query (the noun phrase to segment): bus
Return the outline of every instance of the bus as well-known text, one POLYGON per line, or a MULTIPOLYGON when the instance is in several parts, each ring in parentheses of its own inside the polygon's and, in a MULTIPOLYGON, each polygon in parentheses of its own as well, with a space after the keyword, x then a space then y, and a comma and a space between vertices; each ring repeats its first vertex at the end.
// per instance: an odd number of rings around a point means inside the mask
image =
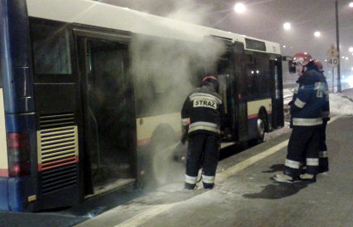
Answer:
POLYGON ((265 133, 283 127, 282 60, 279 44, 242 35, 156 16, 91 0, 0 0, 0 153, 0 210, 21 211, 35 211, 75 205, 99 194, 126 187, 147 187, 150 183, 161 184, 169 179, 175 163, 169 162, 177 148, 181 133, 181 122, 180 113, 183 102, 189 93, 198 86, 203 75, 212 72, 220 81, 220 92, 226 107, 226 126, 224 142, 263 142, 265 133))

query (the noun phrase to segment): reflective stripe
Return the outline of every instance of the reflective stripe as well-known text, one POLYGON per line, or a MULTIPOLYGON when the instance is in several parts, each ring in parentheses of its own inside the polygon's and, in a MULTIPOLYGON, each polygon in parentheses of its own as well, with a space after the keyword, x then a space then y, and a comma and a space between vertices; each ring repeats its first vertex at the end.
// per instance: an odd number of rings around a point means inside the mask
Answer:
POLYGON ((191 184, 196 184, 197 180, 197 177, 195 177, 189 176, 185 174, 185 182, 191 184))
POLYGON ((297 98, 294 103, 297 107, 302 108, 305 106, 306 102, 301 101, 299 98, 297 98))
POLYGON ((328 155, 327 151, 320 151, 319 153, 319 157, 322 158, 327 158, 328 156, 328 155))
POLYGON ((306 158, 306 162, 307 166, 319 166, 319 159, 317 158, 306 158))
POLYGON ((205 183, 210 184, 214 184, 215 180, 215 176, 210 176, 202 175, 202 181, 205 183))
POLYGON ((204 100, 215 101, 219 104, 223 103, 222 102, 219 98, 211 94, 201 93, 194 93, 190 95, 190 100, 192 101, 196 99, 200 99, 204 100))
POLYGON ((300 167, 300 162, 287 159, 285 161, 285 166, 289 167, 293 169, 299 169, 300 167))
POLYGON ((180 121, 182 121, 182 126, 185 126, 189 124, 190 118, 184 118, 180 121))
POLYGON ((296 126, 310 126, 321 125, 322 123, 322 118, 293 118, 293 125, 296 126))
POLYGON ((190 123, 189 129, 189 133, 198 130, 202 130, 211 131, 216 133, 220 133, 220 130, 218 125, 214 123, 204 122, 196 122, 191 124, 190 123))

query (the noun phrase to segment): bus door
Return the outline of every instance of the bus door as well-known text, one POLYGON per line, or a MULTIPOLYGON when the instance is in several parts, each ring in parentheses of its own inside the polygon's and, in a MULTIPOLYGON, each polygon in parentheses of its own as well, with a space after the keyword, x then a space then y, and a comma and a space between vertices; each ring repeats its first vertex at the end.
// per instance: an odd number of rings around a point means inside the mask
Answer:
POLYGON ((271 91, 272 97, 272 104, 273 102, 272 111, 272 117, 273 127, 274 129, 279 128, 284 126, 284 122, 283 103, 283 86, 282 65, 282 61, 280 56, 271 56, 270 59, 270 74, 275 76, 274 77, 273 86, 274 91, 272 93, 271 91))
POLYGON ((234 62, 234 79, 233 83, 234 89, 233 96, 235 108, 234 106, 234 118, 233 122, 235 130, 235 136, 236 141, 248 141, 248 129, 247 106, 247 92, 246 75, 244 65, 245 65, 244 60, 244 44, 242 43, 235 42, 233 46, 233 50, 234 56, 233 60, 234 62))
POLYGON ((78 57, 79 67, 81 74, 81 91, 83 118, 83 134, 84 152, 83 156, 84 162, 83 173, 85 188, 85 194, 97 194, 133 183, 136 176, 135 136, 136 134, 134 104, 132 90, 132 82, 131 77, 128 77, 128 33, 121 37, 115 35, 81 29, 75 29, 76 39, 78 46, 78 57))
POLYGON ((228 47, 227 53, 220 58, 217 63, 217 74, 220 85, 219 92, 223 100, 225 109, 225 136, 222 141, 246 141, 248 137, 247 127, 247 117, 246 92, 246 84, 244 81, 244 62, 243 57, 244 51, 244 47, 242 43, 234 43, 225 42, 228 47))

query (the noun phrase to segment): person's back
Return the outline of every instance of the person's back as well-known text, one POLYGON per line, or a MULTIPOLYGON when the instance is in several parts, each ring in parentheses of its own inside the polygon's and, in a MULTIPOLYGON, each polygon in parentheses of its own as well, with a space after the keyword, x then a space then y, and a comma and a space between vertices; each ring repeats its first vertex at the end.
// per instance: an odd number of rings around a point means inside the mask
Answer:
POLYGON ((181 141, 185 144, 186 138, 189 141, 186 167, 185 182, 185 188, 190 190, 196 187, 197 176, 200 168, 203 168, 202 179, 204 188, 208 189, 212 189, 214 185, 216 170, 218 162, 218 153, 220 145, 221 117, 224 113, 224 109, 222 99, 216 92, 219 86, 218 81, 215 76, 207 76, 202 81, 202 86, 190 94, 185 101, 181 113, 182 117, 183 133, 181 141))

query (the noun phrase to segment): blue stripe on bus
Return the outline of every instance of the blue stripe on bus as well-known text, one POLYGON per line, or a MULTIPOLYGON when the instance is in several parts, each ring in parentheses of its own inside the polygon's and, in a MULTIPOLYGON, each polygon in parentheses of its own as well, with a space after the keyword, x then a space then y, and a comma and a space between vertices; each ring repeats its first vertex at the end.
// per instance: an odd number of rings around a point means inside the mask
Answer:
POLYGON ((20 115, 12 114, 6 114, 5 116, 6 128, 8 133, 14 133, 19 132, 32 131, 36 129, 35 120, 35 115, 33 114, 20 115))
POLYGON ((32 98, 33 94, 33 88, 32 84, 33 78, 31 74, 31 59, 29 35, 28 19, 26 7, 26 1, 20 0, 12 0, 10 1, 0 0, 0 17, 1 21, 0 26, 0 32, 3 36, 1 40, 2 58, 2 69, 3 81, 5 108, 5 113, 17 113, 34 112, 34 103, 32 98))
POLYGON ((0 206, 0 210, 9 210, 8 195, 8 178, 6 177, 0 177, 0 206))

